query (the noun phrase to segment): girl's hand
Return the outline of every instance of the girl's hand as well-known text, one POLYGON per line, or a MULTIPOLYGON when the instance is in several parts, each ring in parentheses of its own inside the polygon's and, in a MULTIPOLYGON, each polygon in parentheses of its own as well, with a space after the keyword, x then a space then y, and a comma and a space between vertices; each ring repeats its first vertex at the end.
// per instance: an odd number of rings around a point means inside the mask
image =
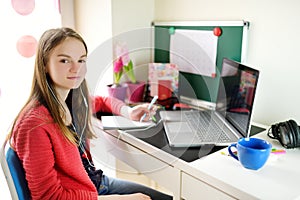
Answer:
POLYGON ((157 110, 157 106, 155 105, 152 106, 150 110, 148 110, 149 103, 143 103, 145 104, 138 105, 133 107, 129 109, 129 118, 132 120, 139 121, 144 114, 146 113, 146 116, 143 121, 148 121, 155 115, 157 110))

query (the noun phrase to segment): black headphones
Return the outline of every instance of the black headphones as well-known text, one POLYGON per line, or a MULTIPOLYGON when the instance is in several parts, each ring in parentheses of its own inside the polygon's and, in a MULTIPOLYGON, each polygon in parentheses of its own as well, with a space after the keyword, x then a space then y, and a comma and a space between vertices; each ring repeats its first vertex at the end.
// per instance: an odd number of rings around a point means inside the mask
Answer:
POLYGON ((274 124, 271 126, 268 132, 268 135, 270 138, 279 140, 279 141, 283 147, 288 148, 293 148, 300 147, 300 129, 296 122, 293 120, 291 119, 287 121, 274 124))

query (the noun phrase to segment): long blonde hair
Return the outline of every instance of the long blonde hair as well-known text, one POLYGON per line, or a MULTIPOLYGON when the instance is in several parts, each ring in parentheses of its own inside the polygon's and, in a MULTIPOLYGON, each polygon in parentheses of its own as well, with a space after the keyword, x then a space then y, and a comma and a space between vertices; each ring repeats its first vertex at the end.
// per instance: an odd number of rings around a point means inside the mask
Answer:
MULTIPOLYGON (((27 101, 16 118, 8 138, 11 139, 14 126, 20 115, 29 105, 38 106, 30 103, 34 102, 38 102, 46 107, 50 113, 55 123, 57 123, 66 139, 74 144, 78 144, 75 133, 71 131, 65 124, 63 119, 65 114, 63 108, 57 99, 57 94, 53 86, 53 82, 46 72, 46 66, 49 61, 49 57, 54 48, 56 47, 68 38, 74 38, 82 42, 85 48, 87 55, 88 51, 87 46, 84 40, 77 32, 70 28, 62 27, 64 28, 50 29, 43 33, 39 41, 36 54, 34 69, 34 73, 30 95, 27 101)), ((77 89, 71 89, 67 98, 66 103, 72 113, 73 121, 79 134, 83 134, 83 137, 92 138, 95 136, 91 127, 91 116, 88 87, 85 79, 77 89)))

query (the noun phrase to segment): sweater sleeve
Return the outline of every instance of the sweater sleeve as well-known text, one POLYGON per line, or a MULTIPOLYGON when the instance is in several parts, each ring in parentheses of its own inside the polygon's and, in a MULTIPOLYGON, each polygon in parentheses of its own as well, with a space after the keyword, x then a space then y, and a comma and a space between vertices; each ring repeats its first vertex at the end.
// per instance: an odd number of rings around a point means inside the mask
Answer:
POLYGON ((66 140, 53 124, 49 125, 37 125, 37 122, 29 119, 23 120, 16 130, 17 136, 15 143, 16 151, 22 162, 25 172, 32 199, 64 199, 81 200, 79 199, 93 200, 97 200, 97 192, 91 183, 81 163, 77 147, 66 140))
POLYGON ((92 97, 93 113, 101 112, 112 113, 118 115, 120 115, 121 107, 125 105, 126 104, 122 101, 118 99, 112 97, 96 96, 94 97, 92 97))

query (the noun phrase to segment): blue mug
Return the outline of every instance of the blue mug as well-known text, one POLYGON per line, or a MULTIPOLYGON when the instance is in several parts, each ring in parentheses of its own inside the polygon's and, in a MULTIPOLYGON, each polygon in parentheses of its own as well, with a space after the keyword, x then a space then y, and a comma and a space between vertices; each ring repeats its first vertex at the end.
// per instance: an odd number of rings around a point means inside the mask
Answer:
POLYGON ((272 146, 270 143, 262 139, 256 138, 242 138, 237 141, 238 142, 232 144, 228 146, 228 150, 230 155, 241 163, 244 167, 248 169, 257 170, 264 166, 264 165, 268 159, 271 152, 272 146), (237 156, 234 152, 233 154, 232 148, 235 148, 237 151, 237 156))

